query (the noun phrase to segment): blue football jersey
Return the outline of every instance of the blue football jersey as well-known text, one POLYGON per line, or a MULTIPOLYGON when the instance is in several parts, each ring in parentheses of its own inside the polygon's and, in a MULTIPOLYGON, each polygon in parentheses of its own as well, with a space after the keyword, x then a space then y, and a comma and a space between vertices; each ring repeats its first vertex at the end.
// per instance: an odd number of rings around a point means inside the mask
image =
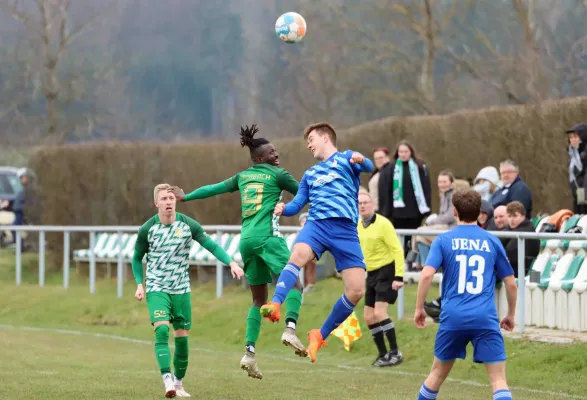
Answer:
POLYGON ((373 163, 366 157, 363 164, 353 164, 349 162, 354 151, 348 150, 343 152, 336 152, 330 158, 315 165, 306 171, 300 182, 298 192, 294 199, 286 205, 283 215, 287 216, 296 215, 309 201, 309 207, 307 220, 318 220, 330 218, 346 218, 358 224, 358 194, 360 183, 360 173, 373 171, 373 163))
POLYGON ((433 242, 425 265, 438 269, 442 267, 443 276, 442 287, 442 308, 440 318, 440 324, 443 329, 450 330, 477 329, 499 329, 499 322, 495 305, 495 291, 496 277, 502 279, 515 273, 508 260, 503 246, 497 237, 475 225, 460 225, 449 232, 439 235, 433 242))

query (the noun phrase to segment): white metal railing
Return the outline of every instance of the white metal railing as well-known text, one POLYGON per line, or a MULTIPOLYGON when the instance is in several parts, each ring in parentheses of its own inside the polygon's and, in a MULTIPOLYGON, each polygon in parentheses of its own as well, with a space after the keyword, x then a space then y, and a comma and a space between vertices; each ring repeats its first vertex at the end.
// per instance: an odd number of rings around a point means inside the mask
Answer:
MULTIPOLYGON (((38 260, 39 276, 39 286, 44 286, 45 274, 45 232, 63 232, 63 287, 68 289, 69 283, 70 255, 70 232, 89 232, 89 290, 91 294, 95 293, 96 275, 96 260, 94 252, 97 232, 118 232, 117 287, 117 297, 123 297, 124 270, 122 233, 137 233, 140 226, 2 226, 2 230, 16 231, 16 284, 20 285, 22 281, 22 275, 21 232, 39 232, 39 256, 38 260)), ((587 233, 573 234, 491 231, 498 238, 518 239, 518 290, 517 313, 519 323, 517 327, 519 332, 524 332, 525 322, 525 263, 525 239, 532 239, 546 240, 550 239, 567 240, 587 240, 587 233)), ((405 235, 417 235, 436 236, 445 232, 440 230, 414 229, 410 230, 398 229, 396 231, 402 243, 405 235)), ((219 225, 202 226, 206 232, 216 232, 218 239, 224 232, 240 232, 241 226, 219 225)), ((223 290, 223 264, 216 260, 216 296, 221 298, 223 290)), ((398 319, 404 319, 404 292, 403 288, 398 291, 398 302, 397 307, 398 319)), ((284 233, 299 232, 301 227, 283 226, 279 229, 284 233)))

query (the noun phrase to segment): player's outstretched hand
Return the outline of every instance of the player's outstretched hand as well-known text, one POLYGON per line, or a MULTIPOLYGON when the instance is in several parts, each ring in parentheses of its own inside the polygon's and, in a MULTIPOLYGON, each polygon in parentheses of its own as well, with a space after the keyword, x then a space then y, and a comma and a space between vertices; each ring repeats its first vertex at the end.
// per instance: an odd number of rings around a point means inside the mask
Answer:
POLYGON ((515 326, 515 322, 514 317, 506 315, 501 321, 500 326, 503 329, 507 331, 513 331, 513 330, 515 326))
POLYGON ((185 194, 183 190, 177 186, 173 186, 167 190, 169 191, 167 192, 173 193, 177 200, 181 202, 185 201, 185 194))
POLYGON ((426 326, 426 321, 425 323, 426 318, 426 314, 424 310, 425 309, 416 309, 414 316, 414 322, 416 327, 420 329, 424 329, 426 326))
POLYGON ((353 153, 350 160, 351 165, 356 163, 361 164, 364 162, 364 157, 361 153, 357 152, 353 152, 353 153))
POLYGON ((242 268, 235 262, 234 261, 229 264, 233 278, 240 280, 244 274, 244 272, 242 268))
POLYGON ((284 210, 285 206, 286 205, 282 202, 281 202, 277 204, 276 205, 274 209, 274 214, 277 216, 281 216, 284 210))
POLYGON ((398 290, 402 287, 404 286, 404 282, 397 281, 393 281, 392 284, 392 289, 397 291, 398 290))
POLYGON ((143 285, 141 284, 139 284, 135 293, 135 297, 138 301, 142 301, 144 298, 145 297, 143 285))

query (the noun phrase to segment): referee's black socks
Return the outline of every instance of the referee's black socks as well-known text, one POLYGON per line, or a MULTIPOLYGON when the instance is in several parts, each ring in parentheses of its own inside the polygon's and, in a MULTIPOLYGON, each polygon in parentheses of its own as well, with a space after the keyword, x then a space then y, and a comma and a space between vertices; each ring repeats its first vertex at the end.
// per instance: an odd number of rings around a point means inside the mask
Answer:
POLYGON ((381 327, 379 322, 368 326, 369 329, 375 343, 379 352, 379 357, 383 357, 387 354, 387 350, 383 331, 381 327))
POLYGON ((390 348, 390 352, 397 353, 398 349, 396 335, 395 330, 394 323, 388 318, 380 322, 381 331, 385 334, 389 342, 390 348))

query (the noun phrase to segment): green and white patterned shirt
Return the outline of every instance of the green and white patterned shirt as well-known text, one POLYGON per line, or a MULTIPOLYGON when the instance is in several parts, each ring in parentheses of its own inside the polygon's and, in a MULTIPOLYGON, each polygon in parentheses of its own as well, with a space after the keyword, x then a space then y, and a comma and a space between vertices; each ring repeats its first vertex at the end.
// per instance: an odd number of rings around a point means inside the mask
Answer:
POLYGON ((156 214, 140 227, 135 247, 135 253, 133 259, 133 273, 138 284, 142 283, 142 259, 147 253, 146 284, 146 292, 162 292, 170 294, 181 294, 191 292, 188 259, 194 240, 198 242, 214 254, 220 249, 223 253, 219 259, 227 264, 231 261, 227 254, 212 241, 198 222, 180 213, 176 213, 176 219, 171 225, 164 225, 156 214), (140 259, 140 277, 138 273, 136 263, 140 259))

